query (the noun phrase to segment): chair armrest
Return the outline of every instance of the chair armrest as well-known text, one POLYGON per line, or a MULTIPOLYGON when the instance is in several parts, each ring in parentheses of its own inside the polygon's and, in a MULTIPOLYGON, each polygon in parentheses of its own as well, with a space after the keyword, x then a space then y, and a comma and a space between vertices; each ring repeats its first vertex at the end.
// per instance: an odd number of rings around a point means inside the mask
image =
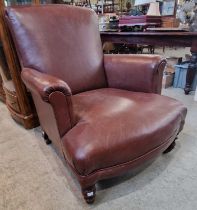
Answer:
POLYGON ((109 87, 114 88, 124 89, 132 91, 154 93, 161 94, 162 81, 163 71, 166 64, 166 61, 157 55, 119 55, 121 54, 116 55, 104 55, 104 65, 107 79, 109 87))
POLYGON ((41 97, 45 102, 49 102, 49 97, 51 93, 55 91, 59 91, 63 93, 66 96, 68 96, 72 95, 71 91, 68 85, 63 81, 57 78, 50 75, 45 74, 33 69, 28 68, 24 68, 22 71, 21 76, 23 81, 30 91, 35 93, 41 96, 41 97))
POLYGON ((48 75, 44 73, 41 73, 36 70, 28 68, 23 68, 21 75, 22 79, 28 89, 31 91, 34 101, 38 114, 39 119, 42 127, 46 132, 50 129, 48 124, 48 116, 55 116, 55 119, 60 136, 63 136, 68 130, 72 128, 75 123, 73 111, 72 100, 72 95, 71 90, 67 84, 63 81, 53 76, 48 75), (54 110, 52 115, 50 110, 54 110), (46 108, 50 106, 53 108, 46 108))

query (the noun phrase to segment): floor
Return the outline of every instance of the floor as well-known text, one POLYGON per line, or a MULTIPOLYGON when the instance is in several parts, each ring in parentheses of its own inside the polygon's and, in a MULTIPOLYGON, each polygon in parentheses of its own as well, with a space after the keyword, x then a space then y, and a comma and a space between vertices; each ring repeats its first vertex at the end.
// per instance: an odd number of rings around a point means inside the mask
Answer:
POLYGON ((51 146, 47 146, 41 136, 40 128, 30 130, 26 130, 12 120, 4 104, 0 102, 0 210, 78 210, 82 209, 119 210, 191 210, 195 210, 197 205, 197 102, 193 101, 194 95, 185 96, 182 89, 169 88, 163 90, 163 94, 176 98, 184 103, 188 108, 188 113, 184 130, 180 135, 175 149, 171 153, 161 156, 154 162, 139 173, 129 173, 121 177, 99 183, 97 193, 96 202, 92 205, 88 205, 84 202, 80 192, 79 186, 73 176, 56 154, 51 146))

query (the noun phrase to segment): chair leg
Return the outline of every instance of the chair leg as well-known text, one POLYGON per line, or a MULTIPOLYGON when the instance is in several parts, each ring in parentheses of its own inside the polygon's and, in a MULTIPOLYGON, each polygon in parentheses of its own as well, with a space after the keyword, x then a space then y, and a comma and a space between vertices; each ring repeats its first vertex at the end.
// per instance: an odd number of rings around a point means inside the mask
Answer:
POLYGON ((93 186, 86 188, 83 189, 82 187, 82 193, 85 200, 88 204, 92 204, 94 202, 96 194, 96 188, 94 184, 93 186))
POLYGON ((44 131, 42 131, 42 136, 44 139, 46 144, 48 145, 52 143, 51 141, 48 137, 47 133, 44 131))
POLYGON ((169 147, 163 152, 164 154, 168 153, 172 150, 173 150, 176 144, 176 142, 175 142, 177 138, 177 136, 175 139, 169 147))

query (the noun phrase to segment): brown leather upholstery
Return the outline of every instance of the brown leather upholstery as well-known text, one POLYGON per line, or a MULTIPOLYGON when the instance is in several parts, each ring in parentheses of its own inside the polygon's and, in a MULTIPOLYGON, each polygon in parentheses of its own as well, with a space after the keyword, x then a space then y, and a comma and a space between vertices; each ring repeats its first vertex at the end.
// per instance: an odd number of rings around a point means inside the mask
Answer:
POLYGON ((184 120, 186 113, 184 106, 175 100, 170 98, 155 94, 139 93, 116 89, 106 88, 104 89, 94 90, 78 94, 72 97, 73 102, 74 112, 77 117, 77 125, 66 134, 62 139, 66 156, 67 159, 72 166, 76 168, 77 172, 82 175, 87 175, 97 170, 127 162, 135 159, 149 152, 154 148, 158 147, 180 130, 180 123, 184 120), (164 107, 170 107, 170 113, 168 109, 164 109, 164 107))
POLYGON ((17 49, 22 66, 32 68, 44 73, 47 73, 62 79, 68 83, 73 93, 75 93, 102 87, 106 85, 105 75, 103 65, 103 56, 100 38, 97 28, 97 15, 91 10, 87 10, 80 7, 75 8, 70 6, 64 7, 61 5, 47 5, 47 9, 43 6, 33 7, 9 8, 9 20, 15 33, 16 45, 20 45, 17 49))
POLYGON ((29 7, 13 8, 7 9, 7 19, 22 66, 22 78, 27 87, 31 91, 36 107, 42 128, 48 135, 57 150, 65 159, 70 167, 76 175, 81 185, 84 196, 89 203, 95 194, 95 188, 93 187, 98 180, 116 176, 153 159, 166 150, 174 141, 177 135, 183 127, 187 109, 179 102, 168 97, 160 96, 162 75, 166 61, 157 56, 131 55, 107 55, 103 56, 97 23, 97 18, 92 10, 61 5, 46 5, 29 7))
POLYGON ((133 91, 144 92, 161 93, 161 89, 163 70, 166 63, 164 59, 161 63, 161 58, 157 55, 151 56, 152 59, 150 59, 150 55, 104 55, 104 63, 109 87, 124 89, 133 91))

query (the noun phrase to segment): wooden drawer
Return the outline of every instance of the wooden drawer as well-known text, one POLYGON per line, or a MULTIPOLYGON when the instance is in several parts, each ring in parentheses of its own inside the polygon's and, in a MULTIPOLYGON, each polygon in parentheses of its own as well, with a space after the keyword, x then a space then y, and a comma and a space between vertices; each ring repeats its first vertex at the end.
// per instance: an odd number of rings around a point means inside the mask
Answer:
POLYGON ((6 91, 6 101, 7 105, 8 105, 17 112, 18 112, 19 114, 20 110, 17 98, 15 95, 13 95, 6 91))
POLYGON ((15 89, 13 85, 12 81, 7 81, 9 82, 5 82, 4 85, 4 89, 6 96, 6 103, 10 108, 19 113, 21 112, 19 111, 21 111, 19 106, 18 101, 16 94, 15 89))
MULTIPOLYGON (((5 92, 3 91, 3 89, 0 89, 0 100, 2 100, 5 103, 5 98, 7 97, 5 96, 5 92)), ((1 88, 1 87, 0 87, 1 88)))

